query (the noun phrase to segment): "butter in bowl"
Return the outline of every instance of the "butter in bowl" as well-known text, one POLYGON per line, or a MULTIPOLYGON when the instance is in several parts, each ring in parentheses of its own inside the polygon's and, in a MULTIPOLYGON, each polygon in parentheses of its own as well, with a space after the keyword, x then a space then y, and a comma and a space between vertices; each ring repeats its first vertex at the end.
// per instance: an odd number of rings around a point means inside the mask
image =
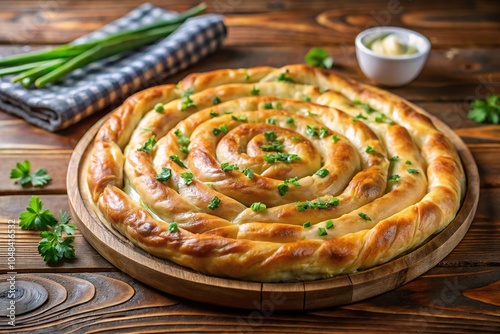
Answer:
POLYGON ((421 34, 411 30, 397 27, 387 27, 377 27, 365 30, 356 37, 355 42, 357 59, 362 72, 370 79, 382 85, 395 87, 407 84, 416 78, 423 68, 425 64, 432 45, 427 38, 421 34))

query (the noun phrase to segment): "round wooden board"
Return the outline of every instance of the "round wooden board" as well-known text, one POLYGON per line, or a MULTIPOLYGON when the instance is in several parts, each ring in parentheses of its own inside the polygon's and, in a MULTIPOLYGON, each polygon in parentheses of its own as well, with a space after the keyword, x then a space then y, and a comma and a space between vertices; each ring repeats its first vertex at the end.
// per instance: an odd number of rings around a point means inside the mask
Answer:
POLYGON ((416 249, 385 264, 364 271, 323 280, 292 283, 261 283, 241 281, 208 276, 151 255, 138 248, 107 224, 93 204, 86 182, 85 174, 94 137, 104 119, 93 126, 79 142, 72 155, 68 168, 67 185, 70 207, 73 216, 86 240, 105 258, 118 268, 136 279, 155 288, 180 297, 201 302, 225 306, 250 309, 275 310, 293 310, 312 309, 346 304, 362 300, 394 289, 414 279, 433 267, 453 250, 465 235, 474 217, 479 197, 479 175, 473 156, 459 137, 443 123, 420 108, 408 102, 411 106, 432 119, 437 128, 443 132, 454 144, 462 160, 467 178, 467 191, 461 207, 455 219, 443 230, 416 249))

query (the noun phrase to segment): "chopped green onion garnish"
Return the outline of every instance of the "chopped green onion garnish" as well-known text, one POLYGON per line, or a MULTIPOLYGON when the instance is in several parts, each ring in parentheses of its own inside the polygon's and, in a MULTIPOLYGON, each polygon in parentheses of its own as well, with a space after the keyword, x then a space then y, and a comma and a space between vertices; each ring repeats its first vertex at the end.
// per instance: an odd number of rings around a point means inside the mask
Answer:
POLYGON ((191 184, 193 181, 194 175, 192 173, 188 172, 184 172, 185 173, 181 173, 180 177, 181 176, 184 180, 187 185, 191 184))
POLYGON ((276 81, 282 81, 292 83, 296 82, 291 78, 286 75, 286 74, 290 73, 289 72, 288 68, 285 72, 286 73, 281 73, 276 79, 276 81))
POLYGON ((222 101, 216 96, 214 96, 212 100, 213 104, 216 105, 221 103, 222 101))
POLYGON ((257 212, 265 210, 267 208, 265 204, 260 202, 254 202, 255 203, 251 204, 251 207, 250 207, 253 211, 257 212))
POLYGON ((370 153, 375 153, 377 152, 373 147, 369 146, 368 145, 365 151, 365 152, 370 153))
POLYGON ((180 166, 183 168, 187 168, 185 164, 181 161, 177 155, 172 155, 170 156, 170 160, 171 160, 175 162, 180 166))
POLYGON ((266 102, 265 104, 264 102, 263 108, 266 109, 273 109, 272 103, 270 102, 266 102))
POLYGON ((322 138, 323 138, 328 135, 328 129, 324 127, 322 127, 319 132, 319 137, 322 138))
POLYGON ((406 160, 405 164, 410 165, 412 164, 410 160, 406 160))
POLYGON ((298 181, 298 176, 295 177, 289 178, 288 178, 284 180, 284 183, 287 184, 291 183, 292 184, 295 186, 300 186, 299 182, 298 181))
POLYGON ((178 231, 178 227, 177 223, 173 222, 171 224, 170 222, 168 229, 170 233, 173 233, 178 231))
POLYGON ((318 228, 318 235, 321 236, 326 236, 327 234, 327 232, 325 228, 320 228, 322 227, 318 228))
POLYGON ((245 115, 235 116, 233 114, 232 118, 233 120, 238 121, 245 122, 247 121, 247 117, 245 115))
POLYGON ((170 168, 162 167, 162 169, 160 173, 156 175, 156 180, 163 182, 168 181, 171 177, 171 170, 170 168))
POLYGON ((407 172, 411 174, 419 174, 419 171, 417 169, 411 168, 412 169, 408 169, 407 172))
POLYGON ((240 168, 235 164, 230 164, 229 162, 225 162, 221 164, 221 169, 225 172, 237 170, 240 168))
POLYGON ((286 124, 294 124, 294 119, 291 117, 287 117, 286 120, 286 124))
POLYGON ((329 173, 330 172, 326 169, 321 169, 319 170, 318 170, 315 174, 321 177, 322 178, 326 177, 329 173))
POLYGON ((214 196, 210 202, 207 207, 212 210, 217 209, 221 201, 217 196, 214 196))
POLYGON ((391 176, 391 178, 390 176, 388 180, 391 181, 395 182, 399 181, 400 177, 398 174, 395 174, 391 176))
POLYGON ((312 227, 311 226, 311 222, 305 222, 304 224, 303 222, 303 227, 306 228, 312 227))
POLYGON ((258 89, 254 86, 253 86, 252 90, 250 92, 251 95, 256 96, 260 94, 260 90, 258 89))
POLYGON ((276 140, 277 138, 277 136, 275 132, 273 131, 268 131, 264 132, 264 135, 267 140, 271 142, 276 140))
POLYGON ((244 168, 241 172, 249 178, 253 178, 254 176, 254 172, 249 168, 244 168))
POLYGON ((219 115, 219 113, 212 111, 211 110, 209 114, 211 118, 212 117, 218 117, 219 115))
POLYGON ((162 113, 164 110, 164 105, 162 103, 158 103, 154 106, 154 110, 159 113, 162 113))
POLYGON ((310 102, 311 100, 311 98, 310 97, 306 95, 302 95, 301 99, 303 100, 301 101, 310 102))
POLYGON ((327 220, 325 224, 326 229, 331 229, 334 225, 332 220, 327 220))
POLYGON ((284 146, 283 144, 275 141, 268 145, 262 145, 261 148, 263 151, 270 152, 274 151, 275 152, 280 152, 283 150, 284 146))
POLYGON ((155 146, 156 142, 155 136, 153 135, 148 138, 148 139, 141 147, 136 150, 146 152, 152 151, 150 150, 155 146))
POLYGON ((278 186, 278 190, 281 196, 283 196, 288 192, 289 188, 290 187, 286 184, 279 184, 278 186))
POLYGON ((276 120, 273 118, 268 118, 264 121, 268 124, 276 125, 276 120))
POLYGON ((359 215, 358 216, 362 218, 362 219, 367 221, 371 221, 371 218, 366 214, 361 212, 357 214, 359 215))
POLYGON ((394 156, 390 158, 390 161, 394 161, 392 162, 397 161, 399 160, 399 156, 394 156))
POLYGON ((292 140, 297 141, 301 140, 301 136, 295 136, 291 137, 292 140))
POLYGON ((339 141, 341 139, 337 136, 339 135, 336 135, 336 134, 332 136, 332 140, 335 142, 339 141))

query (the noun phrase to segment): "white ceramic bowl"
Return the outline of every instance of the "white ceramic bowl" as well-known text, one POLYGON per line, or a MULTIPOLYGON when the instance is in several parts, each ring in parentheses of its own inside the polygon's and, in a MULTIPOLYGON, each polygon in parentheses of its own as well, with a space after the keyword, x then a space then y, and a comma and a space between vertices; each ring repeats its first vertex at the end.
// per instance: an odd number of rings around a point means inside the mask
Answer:
POLYGON ((358 34, 355 40, 356 53, 358 62, 361 69, 366 76, 380 84, 387 86, 401 86, 410 82, 418 76, 424 66, 431 48, 431 44, 427 38, 421 34, 411 30, 397 27, 384 26, 368 29, 358 34), (399 55, 395 56, 389 55, 383 55, 376 53, 366 46, 366 42, 388 33, 394 34, 400 39, 402 43, 413 46, 417 49, 416 53, 408 55, 399 55))

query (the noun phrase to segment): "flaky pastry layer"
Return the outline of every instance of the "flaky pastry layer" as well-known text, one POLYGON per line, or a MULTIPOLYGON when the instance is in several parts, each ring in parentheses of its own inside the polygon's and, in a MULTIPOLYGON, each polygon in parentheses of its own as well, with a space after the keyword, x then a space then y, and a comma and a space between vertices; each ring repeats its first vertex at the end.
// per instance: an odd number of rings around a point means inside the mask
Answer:
POLYGON ((465 191, 465 177, 459 157, 453 146, 443 133, 437 130, 429 119, 392 94, 345 78, 333 72, 303 65, 291 65, 281 68, 261 67, 235 70, 227 69, 189 75, 177 85, 157 86, 133 95, 111 114, 96 134, 87 175, 88 186, 97 207, 108 221, 134 244, 152 254, 209 275, 261 282, 276 282, 327 278, 382 264, 418 246, 448 225, 456 215, 465 191))

